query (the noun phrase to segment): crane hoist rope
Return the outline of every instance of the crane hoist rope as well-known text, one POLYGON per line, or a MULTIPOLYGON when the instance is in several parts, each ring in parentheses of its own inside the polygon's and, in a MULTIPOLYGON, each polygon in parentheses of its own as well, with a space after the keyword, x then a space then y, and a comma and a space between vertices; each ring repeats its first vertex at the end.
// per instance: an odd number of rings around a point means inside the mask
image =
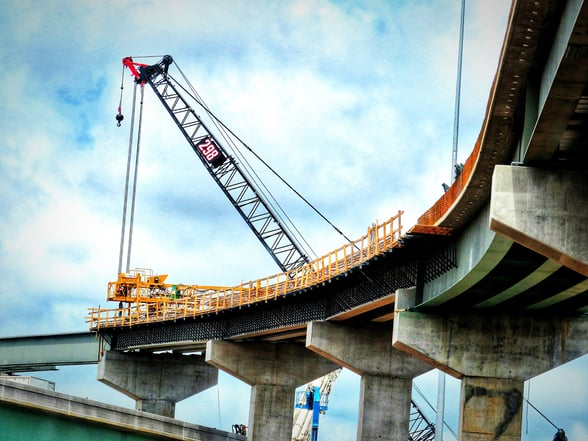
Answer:
MULTIPOLYGON (((118 269, 119 275, 122 271, 125 239, 129 188, 130 168, 132 155, 135 114, 137 84, 136 83, 133 92, 133 100, 131 124, 129 139, 127 163, 125 183, 125 188, 123 206, 123 212, 121 226, 121 234, 118 269)), ((127 253, 126 266, 126 272, 130 272, 130 261, 132 245, 132 240, 136 194, 139 155, 140 147, 140 138, 143 110, 144 87, 141 87, 141 94, 139 116, 139 125, 136 145, 134 174, 132 190, 131 210, 129 226, 129 232, 127 253)), ((118 114, 116 115, 117 125, 119 127, 123 119, 121 111, 122 99, 122 93, 123 85, 121 79, 121 102, 119 103, 118 114)))

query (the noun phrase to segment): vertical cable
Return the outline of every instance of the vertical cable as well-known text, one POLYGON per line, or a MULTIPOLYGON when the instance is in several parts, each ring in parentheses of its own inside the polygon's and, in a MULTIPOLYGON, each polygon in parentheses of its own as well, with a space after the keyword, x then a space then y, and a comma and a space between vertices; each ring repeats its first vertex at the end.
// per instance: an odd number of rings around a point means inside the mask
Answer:
POLYGON ((434 441, 443 441, 444 421, 445 395, 445 388, 446 382, 445 373, 439 370, 438 375, 437 405, 436 413, 435 432, 434 441))
POLYGON ((531 381, 530 379, 527 383, 527 400, 526 404, 525 421, 525 433, 528 434, 528 425, 529 421, 528 417, 529 409, 530 391, 531 381))
POLYGON ((220 386, 218 383, 218 379, 217 381, 217 402, 218 412, 219 424, 219 428, 221 428, 222 427, 221 416, 220 394, 220 386))
POLYGON ((134 176, 132 192, 132 197, 130 218, 128 248, 127 253, 126 272, 130 273, 130 264, 132 241, 134 218, 135 205, 139 158, 141 136, 142 120, 143 110, 144 88, 143 84, 141 84, 141 92, 138 127, 137 134, 137 140, 135 158, 134 176))
POLYGON ((458 56, 457 78, 456 83, 456 93, 455 100, 454 121, 453 144, 451 178, 449 182, 453 182, 457 176, 456 175, 455 171, 457 163, 458 141, 459 127, 460 101, 461 79, 462 67, 463 45, 464 26, 465 8, 465 0, 462 0, 461 5, 460 31, 459 35, 458 56))
POLYGON ((119 275, 122 271, 123 251, 124 247, 126 223, 127 211, 128 192, 130 172, 130 167, 132 152, 133 137, 135 113, 136 92, 137 86, 136 82, 133 91, 132 113, 130 129, 128 154, 126 174, 125 185, 123 208, 122 221, 121 234, 118 269, 118 273, 119 275))
MULTIPOLYGON (((453 182, 457 176, 455 172, 457 162, 459 123, 462 62, 463 54, 464 19, 465 15, 465 0, 462 0, 461 5, 459 38, 456 88, 454 116, 453 143, 452 157, 451 176, 450 182, 453 182)), ((446 382, 445 373, 439 370, 438 379, 437 406, 436 420, 435 441, 442 441, 443 437, 445 396, 445 388, 446 382)))

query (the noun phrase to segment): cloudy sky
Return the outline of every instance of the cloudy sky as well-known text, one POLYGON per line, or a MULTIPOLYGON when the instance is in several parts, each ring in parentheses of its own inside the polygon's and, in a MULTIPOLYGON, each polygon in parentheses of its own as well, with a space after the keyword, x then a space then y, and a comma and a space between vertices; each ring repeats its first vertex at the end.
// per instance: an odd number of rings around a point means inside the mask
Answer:
MULTIPOLYGON (((170 54, 215 114, 348 237, 358 239, 372 222, 387 220, 400 209, 405 210, 404 225, 408 228, 442 193, 441 183, 450 181, 460 1, 454 0, 423 1, 417 0, 166 1, 139 0, 71 1, 0 0, 1 99, 0 104, 0 337, 84 331, 86 308, 105 304, 107 282, 116 279, 133 86, 128 71, 124 76, 122 128, 114 122, 121 88, 121 58, 170 54)), ((279 270, 213 182, 152 93, 146 89, 131 266, 169 274, 170 282, 229 286, 275 273, 279 270)), ((510 0, 467 0, 458 159, 464 161, 478 135, 507 20, 510 0)), ((586 357, 530 382, 530 400, 575 440, 588 438, 585 419, 588 390, 584 376, 586 357)), ((219 386, 178 404, 178 418, 228 430, 233 423, 247 421, 249 387, 221 373, 219 386)), ((360 380, 345 370, 334 388, 329 412, 321 421, 321 441, 354 441, 360 380)), ((344 244, 343 238, 276 181, 269 185, 318 256, 344 244)), ((57 390, 132 407, 132 401, 95 381, 96 368, 92 366, 66 368, 45 377, 57 382, 57 390)), ((555 429, 531 409, 525 419, 525 440, 549 440, 555 429)), ((458 381, 447 378, 447 421, 457 431, 458 381)), ((435 404, 436 372, 415 380, 430 402, 435 404)))

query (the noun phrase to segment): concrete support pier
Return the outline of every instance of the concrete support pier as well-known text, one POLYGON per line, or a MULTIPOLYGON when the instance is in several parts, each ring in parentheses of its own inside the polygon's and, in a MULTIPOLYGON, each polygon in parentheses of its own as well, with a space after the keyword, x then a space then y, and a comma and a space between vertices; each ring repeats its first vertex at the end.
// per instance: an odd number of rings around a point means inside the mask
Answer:
POLYGON ((436 315, 407 310, 415 296, 415 289, 397 291, 397 310, 395 314, 393 340, 394 347, 413 355, 454 376, 462 379, 459 436, 460 441, 515 441, 521 439, 523 393, 524 381, 588 353, 588 319, 574 318, 468 314, 461 313, 436 315))
POLYGON ((136 400, 136 409, 164 416, 173 418, 175 414, 175 403, 218 384, 218 369, 205 363, 204 355, 147 354, 106 351, 99 363, 98 370, 98 380, 110 386, 124 394, 136 400))
POLYGON ((282 343, 238 343, 223 341, 208 341, 206 351, 206 361, 252 386, 251 393, 249 419, 247 433, 249 441, 290 441, 292 436, 295 392, 296 388, 337 369, 339 366, 307 350, 302 345, 282 343))
POLYGON ((493 173, 490 212, 490 229, 588 277, 588 205, 585 198, 588 193, 588 179, 585 173, 567 170, 547 170, 528 167, 497 165, 493 173))
POLYGON ((410 408, 413 378, 432 369, 430 365, 392 347, 392 326, 361 327, 323 322, 314 322, 309 325, 307 336, 307 347, 338 364, 347 368, 361 376, 358 430, 357 441, 364 441, 407 441, 409 434, 410 408))

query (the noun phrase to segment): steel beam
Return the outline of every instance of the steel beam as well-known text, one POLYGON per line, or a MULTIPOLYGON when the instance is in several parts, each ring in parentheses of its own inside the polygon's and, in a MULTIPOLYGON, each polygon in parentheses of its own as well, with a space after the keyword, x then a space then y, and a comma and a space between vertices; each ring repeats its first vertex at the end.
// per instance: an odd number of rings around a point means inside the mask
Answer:
POLYGON ((98 362, 100 341, 94 333, 86 332, 79 333, 61 334, 5 338, 0 338, 0 372, 23 372, 45 370, 54 370, 56 366, 71 365, 96 364, 98 362))

